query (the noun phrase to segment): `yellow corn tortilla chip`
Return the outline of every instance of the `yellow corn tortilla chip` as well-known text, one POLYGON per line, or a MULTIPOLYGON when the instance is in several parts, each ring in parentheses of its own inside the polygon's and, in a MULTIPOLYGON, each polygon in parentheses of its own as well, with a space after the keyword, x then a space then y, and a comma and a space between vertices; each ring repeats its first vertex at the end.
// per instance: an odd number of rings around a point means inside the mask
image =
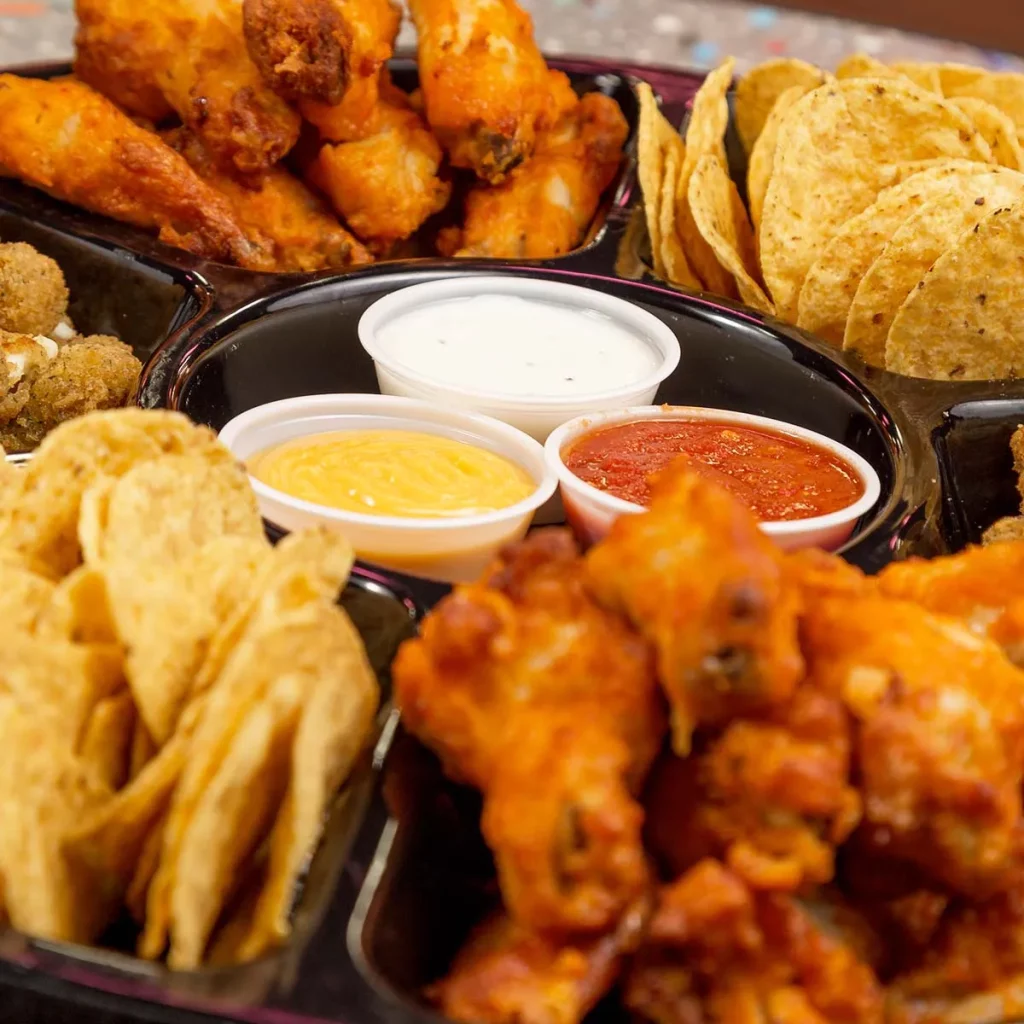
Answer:
MULTIPOLYGON (((264 696, 251 708, 224 752, 224 756, 197 801, 186 830, 180 840, 170 901, 168 965, 175 969, 194 969, 200 966, 216 921, 234 891, 236 874, 269 831, 287 785, 290 752, 302 702, 308 693, 306 683, 299 673, 286 672, 268 687, 264 696)), ((254 662, 249 667, 256 672, 260 666, 254 662)))
POLYGON ((979 67, 952 63, 944 63, 937 66, 940 84, 943 94, 948 97, 956 95, 957 90, 974 82, 988 74, 987 70, 979 67))
POLYGON ((665 149, 665 170, 662 196, 659 204, 661 259, 664 278, 673 285, 701 290, 703 286, 697 279, 690 266, 676 227, 675 212, 675 190, 683 160, 684 150, 683 142, 679 139, 679 147, 670 146, 665 149))
POLYGON ((1018 269, 1024 246, 1024 211, 1018 206, 995 211, 966 233, 940 257, 906 299, 894 319, 886 345, 886 367, 896 372, 934 379, 968 379, 1013 378, 1024 375, 1024 337, 1020 329, 1021 280, 1018 269))
POLYGON ((947 158, 991 160, 990 151, 968 118, 953 105, 905 80, 854 78, 821 87, 799 100, 788 112, 781 127, 760 232, 760 255, 765 282, 780 317, 795 320, 802 283, 826 243, 849 219, 866 209, 884 187, 894 184, 925 161, 947 158))
POLYGON ((771 111, 782 93, 795 86, 801 87, 806 91, 821 85, 824 80, 824 73, 815 66, 795 58, 778 58, 761 63, 742 76, 737 83, 734 102, 734 118, 737 132, 746 153, 750 154, 757 139, 760 134, 771 111))
POLYGON ((943 94, 938 65, 933 63, 908 61, 898 61, 892 63, 891 68, 905 76, 920 87, 943 96, 943 94))
POLYGON ((902 74, 867 54, 861 53, 855 53, 843 59, 836 68, 835 77, 840 80, 845 80, 857 78, 900 78, 902 74))
POLYGON ((29 632, 34 631, 38 620, 50 603, 55 587, 51 581, 17 565, 7 565, 0 561, 0 630, 8 629, 29 632))
POLYGON ((966 113, 972 120, 992 151, 993 157, 998 164, 1016 170, 1024 170, 1024 152, 1019 141, 1016 127, 1008 116, 990 103, 973 97, 955 97, 949 101, 966 113))
POLYGON ((55 589, 49 602, 39 618, 37 631, 40 635, 82 644, 117 644, 118 640, 105 579, 101 573, 89 566, 80 566, 62 580, 55 589))
POLYGON ((305 703, 292 750, 289 786, 272 834, 267 877, 240 953, 241 959, 252 959, 285 939, 290 932, 290 913, 299 876, 317 845, 327 807, 366 747, 379 701, 378 685, 358 633, 343 611, 333 608, 335 648, 329 663, 305 703))
POLYGON ((706 155, 715 155, 727 166, 724 137, 729 117, 727 94, 732 81, 735 59, 727 58, 721 65, 708 74, 694 98, 685 141, 686 146, 685 157, 676 185, 675 208, 677 230, 682 241, 689 265, 707 290, 718 295, 735 298, 738 293, 733 277, 721 267, 713 251, 698 231, 689 203, 688 191, 690 178, 699 160, 706 155))
POLYGON ((134 872, 125 892, 124 899, 125 905, 136 922, 143 925, 145 918, 145 911, 149 888, 158 866, 163 844, 166 815, 162 814, 151 826, 146 835, 135 865, 134 872))
POLYGON ((966 76, 958 82, 951 81, 948 75, 942 79, 944 93, 948 98, 969 97, 984 100, 1006 114, 1015 125, 1018 135, 1024 134, 1024 74, 1013 72, 986 72, 979 77, 971 79, 966 76))
POLYGON ((959 176, 972 176, 987 169, 975 162, 962 160, 948 162, 910 176, 898 184, 880 192, 872 205, 846 222, 826 244, 805 278, 799 295, 797 325, 837 346, 842 346, 851 306, 859 284, 896 230, 921 206, 947 191, 949 179, 959 176))
POLYGON ((87 943, 94 940, 116 911, 117 901, 64 855, 64 840, 81 818, 110 799, 110 792, 72 752, 71 746, 61 734, 62 720, 57 714, 22 704, 17 698, 0 693, 0 848, 0 875, 4 880, 4 907, 10 924, 23 932, 48 939, 87 943))
POLYGON ((1024 195, 1024 174, 994 167, 975 175, 945 178, 945 191, 916 210, 893 235, 861 281, 851 305, 843 342, 844 349, 856 351, 869 365, 884 366, 887 337, 895 315, 908 295, 942 253, 952 247, 961 235, 995 209, 1020 202, 1024 195))
POLYGON ((93 775, 113 791, 117 790, 127 781, 132 740, 134 734, 135 708, 130 691, 124 690, 119 693, 102 699, 96 704, 85 728, 79 751, 79 757, 90 769, 93 775))
POLYGON ((691 177, 689 188, 689 202, 698 230, 713 251, 723 268, 733 276, 742 300, 760 312, 773 313, 773 307, 755 277, 758 273, 753 233, 746 213, 735 186, 718 157, 710 154, 701 159, 691 177))
POLYGON ((779 131, 788 110, 803 96, 813 90, 800 86, 793 86, 781 94, 772 109, 753 147, 748 161, 747 192, 750 216, 755 232, 759 231, 765 199, 773 167, 779 131))
POLYGON ((664 156, 658 122, 662 116, 652 89, 647 83, 640 83, 637 88, 640 109, 637 146, 638 158, 638 178, 640 183, 654 270, 659 277, 665 277, 665 270, 661 254, 660 215, 661 196, 664 177, 664 156))

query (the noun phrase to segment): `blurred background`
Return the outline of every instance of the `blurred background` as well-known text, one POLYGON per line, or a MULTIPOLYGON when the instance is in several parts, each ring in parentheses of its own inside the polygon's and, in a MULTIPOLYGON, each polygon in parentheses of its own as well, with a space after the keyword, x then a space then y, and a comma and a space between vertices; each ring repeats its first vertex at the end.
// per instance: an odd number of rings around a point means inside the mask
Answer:
MULTIPOLYGON (((715 65, 725 54, 735 55, 742 68, 776 55, 796 56, 831 68, 850 51, 864 51, 884 61, 901 58, 975 63, 998 69, 1024 70, 1024 60, 1012 53, 1024 53, 1024 0, 793 0, 791 9, 729 0, 523 0, 535 19, 538 40, 547 52, 623 57, 636 61, 703 67, 715 65)), ((69 56, 73 31, 73 0, 0 0, 0 66, 69 56)))

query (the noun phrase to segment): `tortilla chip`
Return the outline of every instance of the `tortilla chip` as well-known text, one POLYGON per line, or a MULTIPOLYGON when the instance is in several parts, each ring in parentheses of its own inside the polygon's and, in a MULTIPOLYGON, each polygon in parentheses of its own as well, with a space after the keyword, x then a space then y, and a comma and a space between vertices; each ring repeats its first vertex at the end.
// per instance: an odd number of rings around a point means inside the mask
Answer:
POLYGON ((998 164, 1016 170, 1024 170, 1024 150, 1019 141, 1015 124, 1007 115, 986 101, 971 97, 957 97, 949 100, 970 117, 991 149, 993 157, 998 164))
POLYGON ((119 693, 102 699, 95 706, 86 727, 80 744, 79 757, 90 769, 94 776, 114 792, 127 782, 131 747, 134 733, 135 707, 130 691, 124 690, 119 693))
POLYGON ((940 84, 943 94, 948 97, 956 95, 958 90, 986 76, 988 72, 984 68, 953 63, 944 63, 937 66, 940 84))
POLYGON ((778 58, 761 63, 740 78, 735 91, 734 108, 734 119, 737 132, 746 153, 750 153, 779 97, 790 88, 798 86, 807 91, 821 85, 824 80, 824 74, 819 68, 795 58, 778 58))
POLYGON ((953 81, 948 74, 943 79, 943 91, 947 97, 969 97, 984 100, 1007 115, 1015 126, 1018 135, 1024 134, 1024 74, 1013 72, 986 72, 973 79, 966 75, 958 81, 953 81))
POLYGON ((867 54, 857 53, 844 58, 836 68, 835 77, 840 80, 845 80, 859 78, 900 78, 902 74, 867 54))
MULTIPOLYGON (((218 917, 234 891, 237 872, 268 834, 288 782, 290 751, 302 703, 308 692, 302 675, 285 671, 251 708, 226 747, 222 759, 198 798, 186 830, 179 841, 170 901, 170 945, 167 964, 172 968, 185 970, 199 968, 218 917)), ((254 660, 249 668, 256 672, 261 666, 254 660)))
POLYGON ((663 117, 651 88, 647 83, 641 82, 637 88, 640 108, 637 145, 638 157, 638 178, 640 183, 654 270, 659 277, 665 278, 665 269, 661 254, 660 213, 662 186, 664 178, 664 156, 657 119, 663 117))
POLYGON ((936 63, 905 61, 898 61, 891 64, 892 69, 902 74, 923 89, 942 95, 943 93, 939 72, 939 67, 936 63))
POLYGON ((971 161, 950 161, 940 166, 918 173, 879 193, 874 203, 861 213, 847 221, 827 243, 809 271, 800 291, 797 320, 798 326, 837 346, 842 346, 851 305, 861 281, 897 229, 918 209, 933 198, 946 192, 949 179, 961 175, 973 175, 986 169, 971 161))
POLYGON ((773 313, 773 307, 756 278, 759 273, 757 266, 753 232, 734 183, 730 179, 727 170, 716 155, 707 155, 700 160, 691 177, 689 189, 689 202, 697 227, 724 269, 733 276, 742 300, 760 312, 773 313))
POLYGON ((675 214, 675 191, 685 152, 681 139, 678 147, 668 147, 665 151, 665 172, 662 197, 659 204, 661 257, 665 280, 676 286, 703 290, 703 285, 697 279, 689 263, 676 227, 675 214))
POLYGON ((161 814, 156 821, 151 824, 138 856, 131 879, 125 891, 124 902, 129 912, 137 923, 144 924, 146 904, 150 885, 158 866, 163 845, 166 814, 161 814))
POLYGON ((90 567, 80 566, 60 582, 39 619, 37 631, 40 635, 81 644, 115 644, 119 642, 110 605, 106 581, 102 574, 90 567))
POLYGON ((786 114, 794 104, 811 90, 801 86, 794 86, 782 93, 773 107, 757 140, 754 145, 748 161, 747 193, 750 216, 755 232, 759 232, 765 198, 772 173, 779 132, 786 114))
POLYGON ((798 101, 788 113, 781 128, 761 226, 760 253, 764 278, 779 315, 792 321, 797 317, 799 293, 809 270, 830 238, 849 220, 872 204, 880 190, 900 180, 924 161, 951 158, 990 160, 990 151, 967 117, 951 104, 905 80, 856 78, 820 87, 798 101))
POLYGON ((334 616, 337 647, 328 667, 307 699, 293 745, 289 787, 274 828, 266 882, 254 913, 250 930, 241 948, 242 959, 252 959, 285 939, 290 931, 290 913, 299 877, 318 842, 326 809, 367 745, 379 699, 379 686, 366 656, 359 634, 340 608, 334 616))
POLYGON ((1020 331, 1021 279, 1018 271, 1020 255, 1024 250, 1024 211, 1018 206, 995 211, 966 233, 940 257, 911 292, 894 319, 886 345, 886 367, 896 372, 934 379, 969 379, 1014 378, 1024 375, 1024 334, 1020 331))
POLYGON ((51 581, 17 565, 7 565, 0 561, 0 628, 30 632, 34 631, 38 620, 48 606, 55 588, 51 581))
POLYGON ((910 216, 894 234, 861 281, 851 305, 843 342, 844 349, 856 351, 869 365, 885 366, 886 340, 895 316, 910 292, 942 254, 954 245, 964 232, 986 217, 992 210, 1018 203, 1024 196, 1024 174, 1000 168, 993 168, 975 175, 944 178, 944 193, 934 197, 910 216))

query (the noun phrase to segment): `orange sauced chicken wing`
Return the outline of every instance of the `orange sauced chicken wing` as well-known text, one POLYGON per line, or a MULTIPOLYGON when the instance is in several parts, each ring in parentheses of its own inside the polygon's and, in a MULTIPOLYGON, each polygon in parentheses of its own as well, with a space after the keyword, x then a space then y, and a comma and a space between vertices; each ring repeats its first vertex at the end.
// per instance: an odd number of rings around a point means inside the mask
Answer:
POLYGON ((178 128, 163 134, 165 141, 182 154, 195 171, 227 198, 237 218, 251 237, 261 237, 272 250, 274 269, 283 272, 308 272, 327 268, 341 269, 370 263, 372 258, 365 248, 344 227, 321 199, 283 167, 275 167, 259 175, 240 178, 218 169, 199 139, 186 128, 178 128))
POLYGON ((272 258, 265 248, 248 238, 225 197, 201 180, 182 158, 153 133, 141 127, 88 86, 73 80, 49 81, 0 74, 0 171, 89 210, 158 232, 161 240, 202 256, 256 269, 268 269, 272 258))
POLYGON ((484 791, 484 833, 494 853, 506 907, 518 924, 555 935, 609 928, 646 887, 647 872, 640 834, 643 813, 633 797, 660 744, 665 722, 648 649, 623 623, 590 600, 575 545, 564 531, 541 532, 508 550, 481 583, 457 588, 428 618, 420 638, 403 646, 394 666, 395 693, 405 725, 438 753, 449 775, 484 791))
POLYGON ((607 608, 624 613, 657 650, 659 676, 671 708, 674 749, 682 756, 688 752, 695 727, 724 722, 733 716, 784 703, 792 694, 804 670, 796 632, 801 595, 784 573, 781 552, 759 529, 753 516, 724 490, 688 472, 684 464, 672 464, 656 481, 648 514, 620 517, 605 540, 587 554, 588 575, 593 592, 607 608))
POLYGON ((418 59, 427 119, 455 167, 472 169, 483 180, 496 182, 532 152, 537 131, 555 126, 577 101, 565 74, 549 71, 533 37, 532 21, 514 0, 410 0, 410 10, 418 32, 418 59))
POLYGON ((491 187, 479 184, 466 195, 464 226, 451 232, 444 246, 458 256, 502 258, 546 258, 568 252, 579 244, 596 213, 600 197, 616 175, 622 159, 622 147, 629 131, 626 121, 615 101, 597 92, 585 95, 558 127, 539 134, 534 156, 513 170, 502 184, 491 187))
POLYGON ((391 244, 408 238, 431 216, 444 208, 451 194, 451 185, 439 176, 443 155, 437 142, 403 93, 388 85, 383 90, 376 114, 376 131, 365 138, 322 145, 318 156, 307 172, 311 183, 329 197, 334 207, 358 237, 378 250, 386 250, 391 244))
POLYGON ((243 30, 242 0, 75 0, 80 25, 76 40, 78 74, 96 89, 109 95, 131 112, 154 118, 164 115, 158 96, 197 134, 218 161, 245 174, 264 170, 280 160, 297 142, 301 117, 265 83, 248 53, 243 30))
POLYGON ((840 697, 857 723, 856 751, 864 809, 863 829, 870 844, 912 862, 942 884, 967 895, 984 896, 1021 871, 1020 844, 1022 831, 1021 786, 1024 775, 1024 676, 992 641, 978 637, 954 620, 936 616, 911 603, 883 597, 834 597, 809 603, 801 632, 813 684, 840 697))

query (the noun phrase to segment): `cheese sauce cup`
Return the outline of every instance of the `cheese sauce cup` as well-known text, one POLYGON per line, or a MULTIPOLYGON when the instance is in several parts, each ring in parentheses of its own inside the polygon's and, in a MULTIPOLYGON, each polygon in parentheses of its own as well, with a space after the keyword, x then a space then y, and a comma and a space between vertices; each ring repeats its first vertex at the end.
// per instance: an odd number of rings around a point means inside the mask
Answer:
POLYGON ((399 397, 357 394, 305 396, 259 406, 234 418, 220 432, 220 440, 247 465, 263 518, 286 531, 324 523, 346 534, 360 559, 409 574, 449 583, 475 580, 501 547, 524 536, 537 509, 551 497, 558 483, 537 441, 498 420, 399 397), (295 495, 334 487, 339 508, 295 495), (386 460, 389 442, 395 455, 394 473, 386 460), (259 477, 289 481, 285 486, 270 486, 259 477), (403 466, 412 486, 403 490, 403 466), (500 491, 499 507, 486 507, 500 491), (474 485, 482 508, 473 507, 474 485), (377 507, 382 514, 357 509, 377 507), (335 438, 342 450, 330 450, 335 438), (386 514, 397 506, 402 514, 386 514))
POLYGON ((850 539, 858 520, 873 508, 882 492, 879 477, 867 461, 847 447, 814 431, 766 417, 701 407, 663 406, 634 408, 608 414, 582 416, 561 426, 550 435, 545 446, 549 467, 557 476, 566 517, 585 545, 601 540, 619 515, 642 513, 645 505, 620 495, 627 492, 631 497, 646 491, 646 475, 673 458, 667 451, 690 455, 696 471, 716 479, 758 514, 757 505, 782 511, 778 520, 761 513, 761 529, 785 549, 816 547, 834 550, 850 539), (695 435, 687 447, 674 448, 683 432, 695 435), (726 462, 732 462, 736 477, 731 476, 726 462), (828 510, 816 515, 816 507, 828 510), (675 423, 685 431, 672 430, 675 423), (608 447, 602 458, 602 443, 608 447))
POLYGON ((374 361, 381 393, 422 399, 495 417, 543 441, 558 425, 581 414, 652 403, 658 388, 680 363, 680 345, 673 331, 660 319, 639 306, 594 289, 526 277, 470 275, 409 286, 381 298, 364 312, 358 328, 361 344, 374 361))

